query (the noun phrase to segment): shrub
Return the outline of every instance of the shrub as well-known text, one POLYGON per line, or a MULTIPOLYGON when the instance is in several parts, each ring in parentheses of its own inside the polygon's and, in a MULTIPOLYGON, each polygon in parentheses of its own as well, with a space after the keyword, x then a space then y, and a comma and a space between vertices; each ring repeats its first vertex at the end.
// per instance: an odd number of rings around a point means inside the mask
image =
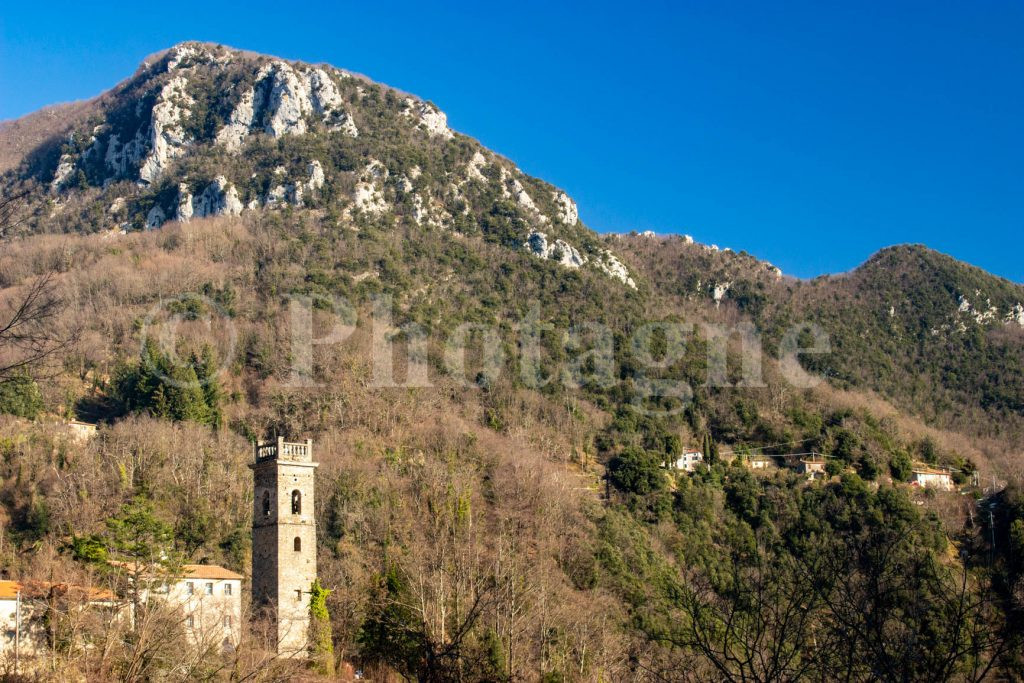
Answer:
POLYGON ((43 408, 43 402, 38 386, 34 380, 27 376, 21 375, 0 383, 0 413, 4 413, 34 420, 43 408))

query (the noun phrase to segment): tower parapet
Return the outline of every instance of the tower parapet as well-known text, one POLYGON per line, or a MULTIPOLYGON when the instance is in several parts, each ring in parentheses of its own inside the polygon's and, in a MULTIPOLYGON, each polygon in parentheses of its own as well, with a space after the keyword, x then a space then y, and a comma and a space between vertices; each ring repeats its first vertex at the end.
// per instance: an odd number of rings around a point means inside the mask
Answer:
POLYGON ((254 462, 258 463, 262 461, 274 459, 295 462, 312 463, 312 440, 308 439, 304 442, 286 442, 283 437, 279 437, 274 441, 265 441, 256 442, 253 447, 254 453, 254 462))

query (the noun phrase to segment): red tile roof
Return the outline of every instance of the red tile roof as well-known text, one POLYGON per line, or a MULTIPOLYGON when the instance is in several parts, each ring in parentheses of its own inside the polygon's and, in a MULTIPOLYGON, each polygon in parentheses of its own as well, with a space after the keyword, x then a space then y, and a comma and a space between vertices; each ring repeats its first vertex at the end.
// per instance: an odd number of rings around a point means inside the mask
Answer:
MULTIPOLYGON (((179 578, 211 579, 218 580, 241 580, 245 577, 239 574, 218 565, 194 564, 182 564, 179 578)), ((134 565, 130 562, 111 560, 111 565, 134 571, 134 565)))
POLYGON ((81 586, 65 583, 56 583, 40 581, 28 581, 22 582, 7 580, 0 580, 0 599, 15 599, 20 591, 24 597, 30 597, 35 598, 73 594, 91 601, 112 601, 116 599, 115 594, 109 590, 90 586, 81 586))
POLYGON ((183 573, 187 578, 208 579, 231 579, 240 580, 244 578, 241 574, 236 573, 221 566, 217 565, 209 565, 187 564, 182 566, 183 573))

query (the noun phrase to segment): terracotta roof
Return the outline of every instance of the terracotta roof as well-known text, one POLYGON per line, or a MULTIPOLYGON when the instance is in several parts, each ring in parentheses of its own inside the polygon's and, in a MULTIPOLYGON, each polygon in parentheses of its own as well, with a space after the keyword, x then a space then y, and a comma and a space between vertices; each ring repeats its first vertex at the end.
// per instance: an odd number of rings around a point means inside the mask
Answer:
POLYGON ((0 599, 15 599, 21 586, 19 582, 8 580, 0 580, 0 599))
POLYGON ((187 564, 182 566, 183 573, 187 578, 210 579, 233 579, 240 580, 244 578, 243 576, 230 570, 218 565, 207 565, 187 564))
POLYGON ((0 599, 16 599, 19 591, 26 597, 37 598, 73 594, 91 601, 112 601, 116 599, 115 594, 109 590, 100 588, 63 583, 55 583, 40 581, 30 581, 22 582, 7 580, 1 580, 0 585, 0 599))
MULTIPOLYGON (((221 566, 217 565, 193 564, 182 564, 179 578, 211 579, 220 580, 231 579, 240 580, 244 578, 241 574, 236 573, 221 566)), ((115 560, 110 560, 110 564, 130 571, 134 571, 134 565, 130 562, 115 560)), ((148 574, 144 570, 143 575, 148 574)))

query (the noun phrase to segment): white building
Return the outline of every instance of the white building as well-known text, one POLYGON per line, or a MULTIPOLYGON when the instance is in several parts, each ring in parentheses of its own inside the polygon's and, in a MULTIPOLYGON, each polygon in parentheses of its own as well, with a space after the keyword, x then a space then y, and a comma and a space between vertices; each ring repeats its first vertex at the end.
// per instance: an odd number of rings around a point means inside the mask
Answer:
POLYGON ((926 467, 917 467, 912 470, 911 484, 917 486, 924 488, 931 488, 946 491, 951 491, 955 488, 949 471, 945 470, 926 467))
POLYGON ((182 567, 182 575, 169 587, 169 600, 182 604, 185 617, 186 631, 191 639, 198 643, 220 642, 226 648, 237 647, 241 636, 241 584, 243 576, 218 565, 199 565, 189 564, 182 567))
POLYGON ((84 443, 97 434, 97 425, 77 420, 68 420, 65 426, 68 434, 76 443, 84 443))
MULTIPOLYGON (((242 632, 241 583, 243 576, 218 565, 185 564, 181 566, 180 572, 168 577, 160 573, 142 573, 140 577, 147 585, 140 592, 140 601, 145 603, 158 598, 165 600, 168 605, 180 609, 182 623, 189 640, 197 647, 219 647, 230 650, 238 645, 242 632)), ((113 563, 127 569, 131 570, 126 563, 113 563)))
POLYGON ((758 470, 763 469, 767 469, 774 463, 770 457, 762 455, 754 455, 743 458, 743 464, 750 469, 758 470))
POLYGON ((809 459, 801 458, 797 463, 795 467, 797 473, 805 475, 810 480, 823 479, 827 477, 826 464, 824 459, 813 456, 809 459))
POLYGON ((84 637, 90 625, 103 624, 121 618, 124 603, 109 590, 68 584, 37 581, 24 581, 0 580, 0 658, 5 666, 20 659, 25 671, 34 670, 33 658, 46 656, 48 649, 48 623, 57 618, 74 618, 79 628, 75 630, 84 637))
POLYGON ((670 465, 670 469, 689 472, 693 472, 698 466, 704 462, 704 456, 702 452, 697 450, 686 450, 670 465))

